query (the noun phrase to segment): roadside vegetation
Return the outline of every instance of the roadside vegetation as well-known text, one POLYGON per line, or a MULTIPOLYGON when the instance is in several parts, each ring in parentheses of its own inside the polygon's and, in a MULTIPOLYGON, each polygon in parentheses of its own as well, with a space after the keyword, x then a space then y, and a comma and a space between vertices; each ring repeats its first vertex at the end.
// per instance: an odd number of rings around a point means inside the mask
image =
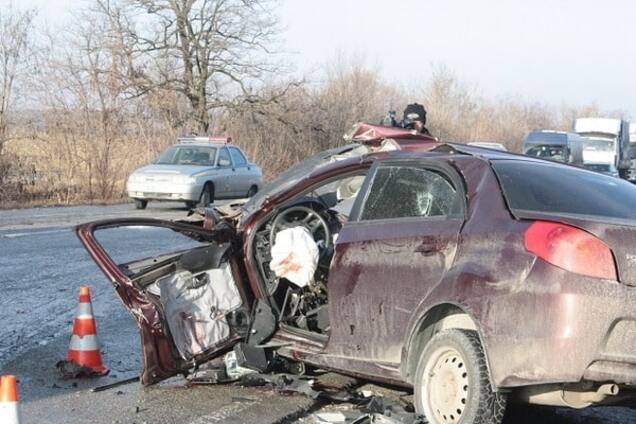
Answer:
POLYGON ((443 66, 435 66, 428 80, 404 87, 385 80, 380 71, 366 65, 363 59, 338 56, 316 72, 301 79, 293 75, 280 57, 282 32, 276 18, 277 2, 269 0, 90 0, 69 28, 40 28, 36 11, 12 8, 0 10, 0 207, 123 201, 126 177, 137 167, 150 162, 181 134, 229 135, 254 160, 262 166, 267 179, 309 154, 343 143, 342 135, 357 121, 378 122, 391 108, 400 114, 407 103, 422 102, 428 110, 428 127, 435 136, 448 141, 489 141, 503 143, 509 150, 519 151, 526 133, 534 129, 544 128, 568 130, 576 116, 601 114, 594 105, 581 107, 553 106, 517 98, 488 98, 443 66))

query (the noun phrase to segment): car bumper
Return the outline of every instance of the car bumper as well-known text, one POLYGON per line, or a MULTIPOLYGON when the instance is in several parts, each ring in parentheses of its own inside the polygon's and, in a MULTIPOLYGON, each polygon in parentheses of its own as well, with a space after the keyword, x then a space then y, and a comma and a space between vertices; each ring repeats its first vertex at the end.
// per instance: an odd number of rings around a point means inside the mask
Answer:
POLYGON ((152 200, 196 201, 199 200, 202 189, 202 185, 181 184, 173 183, 150 184, 146 183, 129 183, 127 185, 127 193, 129 197, 137 199, 152 200))
MULTIPOLYGON (((636 385, 636 288, 615 282, 574 275, 538 260, 522 287, 494 301, 489 305, 492 311, 509 311, 509 320, 483 323, 482 327, 493 380, 498 387, 509 387, 538 384, 578 382, 584 380, 596 382, 611 382, 624 385, 636 385)), ((498 313, 491 316, 502 317, 498 313)))

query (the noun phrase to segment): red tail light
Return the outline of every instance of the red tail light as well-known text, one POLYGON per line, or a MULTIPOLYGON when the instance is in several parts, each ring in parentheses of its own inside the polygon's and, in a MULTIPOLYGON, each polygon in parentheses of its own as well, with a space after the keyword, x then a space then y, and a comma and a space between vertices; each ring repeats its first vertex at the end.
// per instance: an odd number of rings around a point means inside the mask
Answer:
POLYGON ((546 261, 565 270, 592 277, 604 279, 617 280, 617 274, 612 252, 605 243, 589 233, 577 228, 568 225, 552 222, 536 221, 524 232, 524 241, 526 249, 546 261))

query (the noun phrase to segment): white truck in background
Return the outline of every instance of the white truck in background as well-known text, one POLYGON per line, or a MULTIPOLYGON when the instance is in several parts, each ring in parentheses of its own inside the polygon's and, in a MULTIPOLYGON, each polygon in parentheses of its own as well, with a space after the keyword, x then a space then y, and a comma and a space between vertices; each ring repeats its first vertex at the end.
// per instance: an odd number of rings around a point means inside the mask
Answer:
POLYGON ((583 138, 583 164, 586 168, 622 178, 636 183, 636 150, 632 151, 630 143, 630 123, 624 120, 608 118, 577 118, 574 123, 574 131, 583 138))
POLYGON ((629 128, 630 140, 630 144, 636 144, 636 122, 631 122, 629 128))

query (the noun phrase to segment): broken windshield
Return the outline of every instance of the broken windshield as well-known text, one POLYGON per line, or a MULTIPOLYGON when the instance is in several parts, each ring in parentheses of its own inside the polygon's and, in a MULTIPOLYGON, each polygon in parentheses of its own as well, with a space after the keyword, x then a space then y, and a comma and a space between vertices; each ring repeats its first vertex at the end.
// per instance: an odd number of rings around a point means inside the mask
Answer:
POLYGON ((366 148, 359 150, 362 146, 357 143, 348 145, 324 151, 313 156, 308 159, 297 164, 288 169, 263 186, 259 192, 243 205, 243 209, 244 217, 261 208, 266 198, 276 193, 281 192, 294 185, 304 177, 310 174, 314 169, 335 159, 340 155, 347 157, 361 155, 367 152, 366 148))

